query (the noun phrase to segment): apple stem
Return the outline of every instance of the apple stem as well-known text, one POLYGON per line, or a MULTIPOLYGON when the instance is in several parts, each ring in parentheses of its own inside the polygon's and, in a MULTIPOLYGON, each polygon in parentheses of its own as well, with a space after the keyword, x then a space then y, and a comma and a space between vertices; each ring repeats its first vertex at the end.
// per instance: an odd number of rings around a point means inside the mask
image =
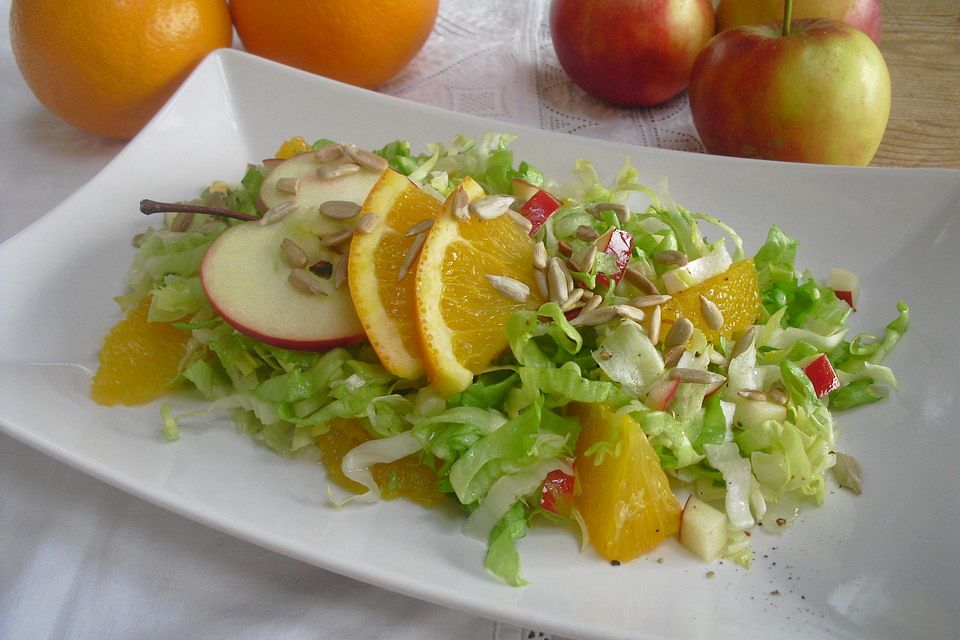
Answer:
POLYGON ((784 5, 784 14, 782 30, 782 36, 786 37, 790 35, 790 29, 792 18, 792 14, 793 0, 785 0, 784 5))
POLYGON ((160 202, 147 199, 143 199, 140 203, 140 210, 143 214, 148 215, 159 213, 197 213, 229 218, 245 221, 255 221, 259 219, 257 216, 222 208, 200 205, 160 202))

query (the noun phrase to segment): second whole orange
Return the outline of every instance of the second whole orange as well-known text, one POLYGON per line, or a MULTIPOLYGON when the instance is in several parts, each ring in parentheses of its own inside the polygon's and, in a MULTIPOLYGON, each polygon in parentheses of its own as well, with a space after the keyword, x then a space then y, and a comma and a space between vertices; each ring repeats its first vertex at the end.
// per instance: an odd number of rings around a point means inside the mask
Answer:
POLYGON ((371 89, 399 73, 422 48, 430 34, 438 12, 439 0, 290 0, 279 3, 272 0, 231 0, 230 8, 234 24, 241 41, 248 52, 340 81, 371 89))

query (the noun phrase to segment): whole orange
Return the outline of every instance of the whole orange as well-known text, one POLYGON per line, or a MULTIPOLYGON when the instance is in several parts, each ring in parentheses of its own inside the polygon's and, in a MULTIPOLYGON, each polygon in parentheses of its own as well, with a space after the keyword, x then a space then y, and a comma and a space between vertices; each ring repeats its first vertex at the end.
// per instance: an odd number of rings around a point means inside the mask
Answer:
POLYGON ((231 0, 230 9, 237 32, 246 50, 251 53, 337 80, 368 88, 375 87, 395 75, 408 64, 424 45, 432 29, 438 10, 439 0, 289 0, 279 3, 274 0, 231 0))
POLYGON ((10 31, 13 53, 27 83, 41 103, 75 127, 107 137, 125 139, 134 136, 158 110, 205 55, 216 48, 231 46, 232 27, 228 8, 224 0, 20 0, 13 0, 10 13, 10 31))

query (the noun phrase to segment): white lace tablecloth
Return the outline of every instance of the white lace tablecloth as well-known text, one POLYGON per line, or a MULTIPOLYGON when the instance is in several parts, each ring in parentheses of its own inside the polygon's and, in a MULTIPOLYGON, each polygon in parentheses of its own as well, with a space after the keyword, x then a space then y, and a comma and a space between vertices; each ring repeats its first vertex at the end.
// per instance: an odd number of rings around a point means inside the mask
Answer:
MULTIPOLYGON (((409 639, 486 638, 499 640, 547 637, 540 633, 427 604, 335 575, 241 542, 131 497, 44 456, 9 437, 0 434, 0 639, 13 640, 84 638, 112 639, 139 638, 372 638, 409 639)), ((627 109, 605 105, 585 95, 564 76, 553 52, 547 24, 548 0, 443 0, 439 19, 427 46, 408 68, 380 89, 402 98, 518 124, 642 145, 702 151, 691 122, 685 95, 657 108, 627 109)), ((123 143, 102 139, 73 129, 43 109, 23 82, 12 56, 6 19, 1 21, 0 54, 0 243, 19 232, 91 178, 123 148, 123 143)), ((2 15, 8 15, 10 0, 1 0, 2 15)), ((0 278, 14 278, 17 274, 0 272, 0 278)))

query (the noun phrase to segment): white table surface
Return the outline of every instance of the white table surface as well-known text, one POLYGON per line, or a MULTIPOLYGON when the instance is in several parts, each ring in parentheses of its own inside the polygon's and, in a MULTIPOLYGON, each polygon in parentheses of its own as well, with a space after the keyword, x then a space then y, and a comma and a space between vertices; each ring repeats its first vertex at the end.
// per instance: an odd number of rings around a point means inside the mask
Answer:
MULTIPOLYGON (((143 502, 43 455, 5 435, 0 435, 0 637, 9 640, 55 638, 488 638, 500 640, 547 636, 540 633, 425 603, 347 579, 245 543, 143 502)), ((416 61, 379 90, 408 99, 503 120, 594 137, 689 150, 700 150, 684 96, 655 109, 619 109, 600 104, 573 87, 556 64, 546 26, 547 0, 480 2, 445 0, 433 34, 416 61)), ((0 55, 0 243, 17 234, 89 180, 123 148, 124 143, 100 138, 74 129, 46 110, 33 96, 20 75, 11 52, 7 18, 11 0, 0 0, 0 55)))

